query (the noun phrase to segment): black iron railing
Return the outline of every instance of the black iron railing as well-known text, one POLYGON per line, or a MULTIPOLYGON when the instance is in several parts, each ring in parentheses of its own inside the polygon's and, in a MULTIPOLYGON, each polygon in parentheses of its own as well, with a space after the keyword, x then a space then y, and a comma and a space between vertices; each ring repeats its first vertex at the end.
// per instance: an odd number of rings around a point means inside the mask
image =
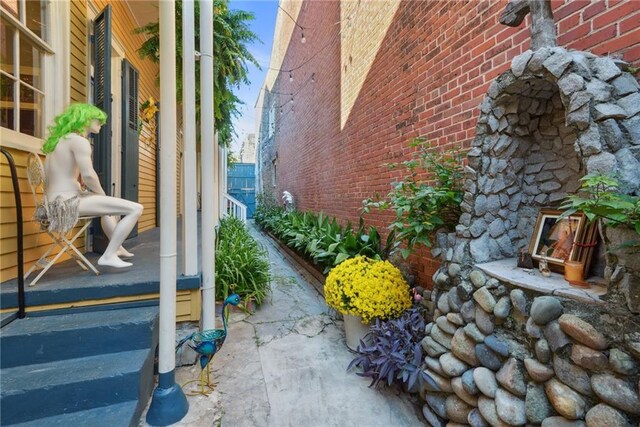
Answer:
POLYGON ((23 228, 22 205, 16 167, 13 157, 10 152, 1 147, 0 150, 5 156, 9 164, 12 181, 15 200, 17 227, 17 251, 18 273, 18 318, 22 319, 26 316, 25 309, 24 267, 23 228))

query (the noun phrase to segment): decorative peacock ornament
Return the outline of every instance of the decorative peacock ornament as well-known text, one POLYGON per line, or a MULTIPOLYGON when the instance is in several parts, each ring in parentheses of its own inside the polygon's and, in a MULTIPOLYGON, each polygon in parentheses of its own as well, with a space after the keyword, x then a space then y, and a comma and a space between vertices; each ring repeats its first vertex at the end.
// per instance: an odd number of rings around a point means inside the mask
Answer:
POLYGON ((200 389, 198 393, 206 395, 214 388, 210 382, 210 368, 209 364, 213 356, 220 350, 224 343, 227 336, 227 323, 225 313, 227 305, 237 306, 241 300, 238 294, 232 294, 226 298, 223 304, 221 316, 223 325, 223 329, 206 330, 193 333, 180 340, 176 346, 176 353, 186 342, 196 352, 200 355, 199 359, 201 370, 200 379, 195 381, 199 381, 200 389), (206 367, 206 381, 204 379, 206 367), (206 391, 205 387, 210 390, 206 391))

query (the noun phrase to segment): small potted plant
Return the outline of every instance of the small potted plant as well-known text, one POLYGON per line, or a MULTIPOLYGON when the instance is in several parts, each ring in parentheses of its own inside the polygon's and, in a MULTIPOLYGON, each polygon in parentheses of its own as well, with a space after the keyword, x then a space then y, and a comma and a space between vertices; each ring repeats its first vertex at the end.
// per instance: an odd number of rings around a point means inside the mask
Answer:
POLYGON ((580 194, 567 196, 567 201, 560 207, 565 210, 561 217, 567 217, 577 212, 582 212, 590 223, 596 222, 601 239, 607 244, 610 253, 615 252, 618 257, 625 257, 629 254, 636 255, 640 250, 640 205, 640 197, 622 193, 619 189, 620 185, 618 180, 609 176, 597 174, 590 174, 583 177, 580 194))
POLYGON ((346 260, 331 270, 326 280, 324 290, 326 302, 344 316, 345 331, 347 340, 347 346, 355 351, 360 341, 369 331, 369 323, 374 319, 386 320, 399 317, 411 306, 412 300, 409 286, 402 276, 400 270, 387 261, 374 260, 363 256, 358 256, 346 260))

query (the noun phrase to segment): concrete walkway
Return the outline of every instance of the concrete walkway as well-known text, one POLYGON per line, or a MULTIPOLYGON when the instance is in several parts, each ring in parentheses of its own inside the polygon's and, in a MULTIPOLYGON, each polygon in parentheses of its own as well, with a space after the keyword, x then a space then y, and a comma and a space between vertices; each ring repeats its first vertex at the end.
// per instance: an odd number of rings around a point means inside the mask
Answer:
MULTIPOLYGON (((219 384, 210 396, 189 397, 190 411, 178 426, 266 426, 327 427, 422 426, 423 418, 406 394, 398 394, 396 389, 368 389, 369 381, 345 370, 354 355, 346 348, 342 322, 336 319, 322 297, 295 267, 286 260, 271 241, 252 226, 250 231, 268 250, 273 279, 271 297, 254 315, 248 317, 240 313, 233 313, 226 342, 220 353, 216 354, 212 362, 212 377, 219 384)), ((181 384, 198 376, 200 367, 190 366, 177 369, 177 381, 181 384)))

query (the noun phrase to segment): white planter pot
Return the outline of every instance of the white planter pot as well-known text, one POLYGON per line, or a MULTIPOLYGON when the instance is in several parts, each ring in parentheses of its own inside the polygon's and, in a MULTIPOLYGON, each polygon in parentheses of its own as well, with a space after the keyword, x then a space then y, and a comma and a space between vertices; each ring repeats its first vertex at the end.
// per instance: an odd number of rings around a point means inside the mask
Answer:
POLYGON ((360 316, 354 316, 347 314, 343 314, 347 348, 356 351, 361 339, 369 332, 369 324, 363 324, 360 316))

